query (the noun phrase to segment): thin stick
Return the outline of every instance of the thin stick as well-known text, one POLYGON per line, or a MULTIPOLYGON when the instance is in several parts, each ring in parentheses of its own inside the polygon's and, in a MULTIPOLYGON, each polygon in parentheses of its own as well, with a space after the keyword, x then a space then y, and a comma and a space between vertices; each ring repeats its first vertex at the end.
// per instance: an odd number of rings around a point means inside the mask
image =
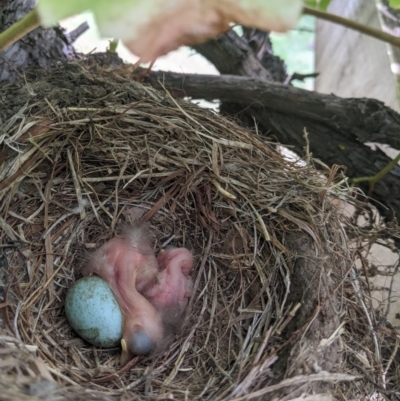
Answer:
POLYGON ((345 27, 362 33, 369 36, 373 37, 377 39, 391 44, 395 46, 400 47, 400 38, 386 33, 382 31, 365 25, 349 19, 343 17, 305 6, 303 9, 303 15, 311 15, 324 20, 341 25, 345 27))
POLYGON ((260 397, 268 393, 287 387, 292 386, 296 386, 305 383, 309 383, 319 381, 329 382, 338 381, 352 381, 361 379, 361 376, 350 375, 346 374, 325 372, 323 371, 317 374, 305 375, 301 375, 286 379, 275 385, 267 386, 260 390, 249 393, 241 397, 235 398, 231 401, 242 401, 260 397))
POLYGON ((5 31, 0 34, 0 52, 10 46, 23 37, 35 29, 40 26, 40 22, 39 17, 35 9, 26 15, 20 20, 11 26, 5 31))
POLYGON ((376 174, 374 176, 368 177, 358 177, 349 179, 350 186, 351 185, 355 185, 364 182, 369 182, 369 189, 368 196, 372 196, 371 195, 374 189, 375 184, 389 173, 391 170, 397 166, 400 160, 400 152, 388 165, 376 174))

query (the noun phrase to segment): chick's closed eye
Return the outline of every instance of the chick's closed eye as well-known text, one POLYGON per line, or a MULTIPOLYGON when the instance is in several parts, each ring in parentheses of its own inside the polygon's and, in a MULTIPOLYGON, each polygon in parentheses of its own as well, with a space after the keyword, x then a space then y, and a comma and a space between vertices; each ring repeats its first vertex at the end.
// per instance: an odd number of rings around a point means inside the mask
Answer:
POLYGON ((144 295, 161 314, 172 309, 176 308, 180 315, 186 306, 188 297, 191 295, 191 279, 188 275, 193 265, 193 258, 190 252, 185 248, 169 248, 164 251, 161 251, 158 257, 160 271, 158 275, 158 284, 146 291, 144 295))
MULTIPOLYGON (((192 282, 189 274, 193 265, 193 256, 186 248, 169 247, 161 251, 156 259, 148 231, 139 226, 129 229, 120 237, 115 237, 108 241, 92 254, 82 272, 86 276, 99 277, 107 283, 114 295, 123 316, 121 342, 122 349, 121 360, 122 365, 126 364, 134 355, 144 355, 154 351, 167 335, 165 327, 176 324, 184 310, 192 291, 192 282)), ((111 326, 113 321, 105 322, 105 326, 111 326)))

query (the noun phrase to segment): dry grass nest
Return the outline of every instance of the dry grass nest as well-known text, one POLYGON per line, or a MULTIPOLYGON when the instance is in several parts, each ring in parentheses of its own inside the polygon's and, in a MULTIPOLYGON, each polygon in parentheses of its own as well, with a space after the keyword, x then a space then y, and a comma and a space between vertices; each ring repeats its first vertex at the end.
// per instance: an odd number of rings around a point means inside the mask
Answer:
POLYGON ((389 379, 386 389, 382 385, 382 368, 388 367, 386 378, 394 377, 398 365, 391 350, 397 339, 374 329, 377 318, 365 297, 368 282, 359 277, 353 261, 362 254, 350 250, 343 218, 330 199, 348 191, 338 180, 338 172, 306 159, 303 165, 285 160, 264 137, 214 113, 135 82, 124 67, 111 71, 88 69, 76 64, 57 68, 52 73, 34 72, 23 81, 4 87, 1 102, 0 200, 2 312, 0 378, 0 400, 57 400, 140 400, 210 400, 293 399, 307 393, 311 399, 326 400, 357 395, 362 398, 378 389, 385 395, 397 386, 389 379), (64 314, 64 299, 68 288, 77 280, 88 253, 118 233, 122 224, 140 219, 149 222, 155 235, 155 251, 169 244, 190 248, 196 261, 192 274, 195 289, 184 322, 167 347, 155 355, 135 359, 122 370, 119 365, 119 349, 101 350, 82 341, 71 329, 64 314))

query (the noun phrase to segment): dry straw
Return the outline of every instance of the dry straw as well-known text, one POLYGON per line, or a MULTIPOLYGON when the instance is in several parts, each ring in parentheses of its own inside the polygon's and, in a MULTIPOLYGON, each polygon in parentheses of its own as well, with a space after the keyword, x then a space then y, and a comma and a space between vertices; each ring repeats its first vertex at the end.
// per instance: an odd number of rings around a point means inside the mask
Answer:
MULTIPOLYGON (((332 400, 333 394, 343 399, 358 394, 360 400, 378 390, 384 395, 396 389, 394 379, 399 365, 394 352, 399 340, 393 329, 381 324, 387 332, 380 331, 368 296, 368 279, 360 277, 354 261, 363 255, 349 248, 345 228, 352 228, 351 235, 361 241, 360 230, 344 220, 329 199, 347 196, 348 189, 338 182, 339 172, 322 167, 317 171, 309 157, 302 165, 284 160, 262 136, 220 116, 135 82, 126 67, 110 71, 71 64, 49 73, 35 73, 16 84, 3 87, 0 99, 0 215, 1 267, 4 293, 0 311, 3 321, 0 338, 0 400, 113 400, 207 400, 296 399, 306 393, 309 400, 332 400), (155 355, 135 359, 121 371, 118 349, 102 350, 89 345, 75 335, 66 321, 63 306, 66 290, 78 279, 87 254, 118 233, 122 226, 139 218, 150 223, 156 239, 155 250, 170 244, 189 247, 196 260, 193 276, 195 288, 187 316, 178 331, 155 355)), ((392 235, 398 228, 368 230, 368 234, 392 235)))

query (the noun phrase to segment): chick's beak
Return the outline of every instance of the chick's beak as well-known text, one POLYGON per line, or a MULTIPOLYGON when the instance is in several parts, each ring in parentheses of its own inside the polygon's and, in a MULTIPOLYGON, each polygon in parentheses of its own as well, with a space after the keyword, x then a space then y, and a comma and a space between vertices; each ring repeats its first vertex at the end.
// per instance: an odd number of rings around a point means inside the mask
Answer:
POLYGON ((122 367, 132 359, 133 355, 144 355, 148 354, 152 351, 154 347, 152 342, 147 334, 143 332, 135 332, 130 335, 127 339, 123 338, 121 340, 121 346, 122 350, 120 362, 122 367))
POLYGON ((120 364, 122 367, 126 365, 132 358, 133 356, 131 352, 128 349, 126 340, 123 337, 121 340, 121 346, 122 350, 120 360, 120 364))

